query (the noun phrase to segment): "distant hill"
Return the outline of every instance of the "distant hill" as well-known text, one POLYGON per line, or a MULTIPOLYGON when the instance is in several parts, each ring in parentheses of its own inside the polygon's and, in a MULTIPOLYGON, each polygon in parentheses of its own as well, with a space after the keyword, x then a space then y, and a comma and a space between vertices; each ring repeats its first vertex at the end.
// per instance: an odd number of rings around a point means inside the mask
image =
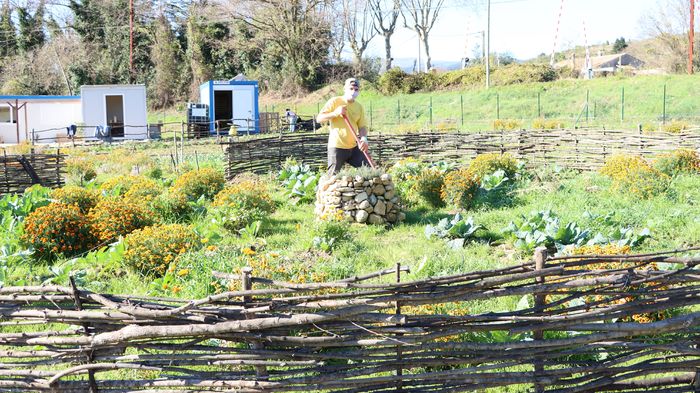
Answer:
MULTIPOLYGON (((415 58, 395 58, 392 64, 394 66, 399 67, 404 71, 408 73, 412 72, 415 64, 416 60, 415 58)), ((440 70, 455 70, 461 68, 460 60, 453 61, 433 60, 432 62, 432 66, 440 70)))

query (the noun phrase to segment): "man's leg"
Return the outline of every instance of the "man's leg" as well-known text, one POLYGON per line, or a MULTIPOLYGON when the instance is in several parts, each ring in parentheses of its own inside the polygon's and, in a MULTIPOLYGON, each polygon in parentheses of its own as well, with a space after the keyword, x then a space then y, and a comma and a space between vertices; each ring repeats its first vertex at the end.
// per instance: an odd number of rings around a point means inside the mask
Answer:
POLYGON ((371 166, 365 155, 356 145, 351 151, 351 155, 349 159, 348 158, 348 163, 354 167, 367 166, 371 166))
POLYGON ((352 154, 352 149, 343 149, 332 147, 328 147, 328 174, 337 174, 342 168, 345 163, 351 158, 352 154))

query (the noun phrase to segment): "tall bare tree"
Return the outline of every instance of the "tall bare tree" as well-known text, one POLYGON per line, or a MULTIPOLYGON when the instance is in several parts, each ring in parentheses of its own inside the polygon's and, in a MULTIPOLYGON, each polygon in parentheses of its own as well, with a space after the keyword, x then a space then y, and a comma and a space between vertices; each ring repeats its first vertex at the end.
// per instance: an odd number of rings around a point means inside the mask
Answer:
MULTIPOLYGON (((658 3, 655 8, 641 19, 641 26, 644 31, 651 39, 642 50, 645 55, 651 54, 651 66, 661 67, 672 72, 684 72, 687 62, 689 20, 690 20, 688 0, 665 0, 658 3)), ((629 52, 635 52, 634 44, 629 52)), ((697 60, 693 62, 697 65, 697 60)))
POLYGON ((330 44, 330 22, 331 0, 240 0, 224 2, 233 18, 246 24, 256 32, 256 39, 260 40, 261 45, 274 46, 282 55, 284 63, 282 72, 286 72, 290 83, 289 87, 298 87, 304 89, 313 88, 320 79, 320 70, 327 61, 330 44))
POLYGON ((404 26, 416 32, 423 45, 426 57, 426 68, 428 71, 431 67, 431 61, 429 49, 429 31, 433 28, 441 9, 444 4, 445 0, 400 0, 403 6, 401 11, 404 21, 404 26))
POLYGON ((385 45, 385 54, 386 58, 385 65, 385 70, 387 71, 391 69, 392 62, 391 51, 391 37, 395 30, 401 6, 400 4, 400 0, 367 0, 372 13, 373 19, 373 26, 376 32, 384 37, 385 45))
POLYGON ((377 33, 373 26, 372 17, 370 14, 370 5, 364 0, 343 0, 343 16, 344 20, 346 37, 354 56, 354 62, 360 73, 362 73, 362 57, 370 41, 375 37, 377 33))
MULTIPOLYGON (((331 40, 330 45, 331 53, 333 60, 337 63, 341 63, 342 59, 341 58, 343 50, 344 50, 346 41, 345 36, 345 21, 341 18, 331 18, 332 20, 330 27, 331 29, 331 40)), ((339 12, 340 15, 343 12, 339 12)))

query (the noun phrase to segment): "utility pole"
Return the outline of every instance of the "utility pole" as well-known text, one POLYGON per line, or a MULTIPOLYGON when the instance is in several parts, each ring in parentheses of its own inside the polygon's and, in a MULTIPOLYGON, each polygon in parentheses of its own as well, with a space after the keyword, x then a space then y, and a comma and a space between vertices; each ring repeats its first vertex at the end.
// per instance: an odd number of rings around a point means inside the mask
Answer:
POLYGON ((688 68, 688 74, 693 74, 694 45, 694 24, 695 14, 694 16, 695 8, 695 0, 690 0, 690 26, 689 33, 688 68))
POLYGON ((490 86, 490 32, 491 4, 491 0, 487 0, 487 18, 486 41, 486 55, 485 59, 486 73, 486 88, 488 89, 490 86))
POLYGON ((130 60, 129 77, 129 81, 132 82, 133 80, 134 69, 133 66, 133 46, 134 42, 133 38, 134 22, 134 5, 133 0, 130 0, 129 7, 129 12, 130 20, 129 18, 130 40, 130 60))

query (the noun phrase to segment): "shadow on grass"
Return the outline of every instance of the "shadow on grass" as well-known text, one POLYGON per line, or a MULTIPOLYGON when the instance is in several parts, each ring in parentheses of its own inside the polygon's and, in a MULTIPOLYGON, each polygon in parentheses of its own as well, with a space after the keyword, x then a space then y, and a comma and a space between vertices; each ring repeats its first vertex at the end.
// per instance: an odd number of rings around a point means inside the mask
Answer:
POLYGON ((406 216, 405 224, 417 224, 424 225, 437 222, 442 219, 451 216, 450 214, 444 212, 434 208, 430 208, 425 206, 417 206, 405 212, 406 216))
POLYGON ((488 192, 480 193, 474 201, 473 209, 482 209, 486 210, 490 209, 511 208, 524 204, 524 200, 515 194, 515 188, 494 192, 488 192))
POLYGON ((271 235, 293 235, 298 233, 296 225, 302 223, 298 220, 294 219, 282 218, 277 218, 267 217, 263 222, 261 234, 266 236, 271 235))

